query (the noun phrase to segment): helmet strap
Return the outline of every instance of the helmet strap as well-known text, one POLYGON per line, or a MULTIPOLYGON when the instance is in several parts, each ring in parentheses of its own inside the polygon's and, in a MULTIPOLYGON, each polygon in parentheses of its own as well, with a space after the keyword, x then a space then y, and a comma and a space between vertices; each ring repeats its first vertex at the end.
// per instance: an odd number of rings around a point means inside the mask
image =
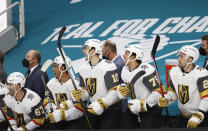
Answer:
POLYGON ((61 66, 59 66, 59 70, 61 73, 58 79, 59 80, 60 80, 63 74, 64 71, 65 73, 67 70, 66 68, 63 72, 61 69, 60 70, 61 66))
MULTIPOLYGON (((20 87, 17 91, 16 88, 18 84, 15 84, 14 87, 15 92, 14 96, 15 98, 17 94, 21 89, 23 87, 20 87)), ((21 86, 21 85, 20 84, 20 86, 21 86)))
POLYGON ((183 69, 185 70, 189 65, 193 63, 193 59, 192 62, 188 63, 187 61, 189 57, 186 57, 186 65, 183 69))
POLYGON ((127 61, 125 65, 126 67, 128 63, 132 61, 136 60, 136 58, 132 60, 129 59, 131 55, 129 54, 127 61))

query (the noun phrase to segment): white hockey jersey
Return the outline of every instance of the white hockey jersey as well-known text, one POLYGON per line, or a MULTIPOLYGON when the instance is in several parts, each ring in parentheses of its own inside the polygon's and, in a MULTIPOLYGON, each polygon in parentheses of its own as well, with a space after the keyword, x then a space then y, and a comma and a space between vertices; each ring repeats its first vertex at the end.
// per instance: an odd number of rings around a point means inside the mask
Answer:
POLYGON ((0 112, 0 122, 6 121, 5 120, 5 119, 1 111, 0 112))
MULTIPOLYGON (((72 100, 72 98, 71 93, 73 89, 74 91, 74 87, 72 83, 71 79, 68 80, 64 83, 60 83, 58 79, 54 78, 52 78, 47 84, 47 86, 50 91, 49 95, 51 96, 49 97, 53 99, 55 104, 58 106, 60 106, 60 104, 64 101, 68 100, 72 100)), ((79 81, 75 80, 75 83, 78 88, 78 82, 79 81)), ((44 107, 47 104, 45 100, 44 102, 44 107)))
MULTIPOLYGON (((116 71, 117 68, 116 68, 115 64, 107 60, 101 60, 96 66, 92 66, 88 63, 85 63, 81 66, 79 70, 80 78, 80 87, 82 87, 86 89, 90 97, 90 101, 91 103, 98 100, 99 98, 103 98, 107 94, 108 90, 109 90, 118 85, 119 85, 119 80, 118 75, 116 71)), ((107 97, 106 100, 107 104, 109 101, 109 100, 107 97)), ((111 105, 110 103, 112 102, 108 103, 111 105)))
MULTIPOLYGON (((3 99, 6 93, 7 94, 8 93, 8 89, 4 84, 0 83, 0 106, 3 107, 5 107, 5 102, 4 104, 3 99)), ((0 110, 0 122, 4 121, 5 120, 4 116, 0 110)), ((3 109, 4 108, 2 108, 2 109, 3 109)))
MULTIPOLYGON (((54 78, 52 78, 47 84, 47 86, 49 90, 49 97, 52 103, 52 106, 54 110, 58 107, 61 108, 63 108, 65 111, 66 119, 67 121, 76 119, 82 116, 83 114, 83 110, 80 104, 73 102, 71 94, 72 90, 74 90, 74 86, 73 86, 71 78, 64 83, 60 83, 58 79, 54 78)), ((48 113, 50 108, 48 104, 48 98, 44 98, 44 106, 47 111, 48 113)), ((78 89, 79 86, 79 84, 78 80, 75 79, 74 81, 78 89)))
MULTIPOLYGON (((150 64, 142 63, 141 65, 132 71, 130 73, 129 67, 125 66, 124 67, 122 70, 121 75, 121 77, 124 82, 128 82, 130 85, 131 90, 130 97, 133 99, 145 99, 149 106, 151 107, 157 104, 158 97, 159 97, 161 92, 158 84, 156 75, 155 70, 150 64)), ((166 92, 164 85, 163 84, 163 90, 165 94, 166 92)), ((162 82, 160 82, 161 84, 162 85, 162 82)))
POLYGON ((172 96, 173 101, 177 99, 178 97, 178 105, 183 115, 190 115, 200 110, 207 112, 208 108, 208 71, 205 69, 199 66, 195 66, 195 67, 192 71, 188 73, 182 72, 182 70, 177 66, 178 67, 173 67, 170 71, 170 86, 168 90, 168 94, 172 96))
POLYGON ((33 130, 38 127, 39 127, 44 123, 45 119, 45 114, 41 98, 34 92, 28 89, 24 89, 25 93, 22 100, 20 101, 15 101, 17 100, 13 97, 9 95, 6 95, 4 99, 4 101, 6 105, 6 110, 8 119, 10 123, 11 124, 15 124, 19 127, 26 127, 28 131, 29 130, 33 130))

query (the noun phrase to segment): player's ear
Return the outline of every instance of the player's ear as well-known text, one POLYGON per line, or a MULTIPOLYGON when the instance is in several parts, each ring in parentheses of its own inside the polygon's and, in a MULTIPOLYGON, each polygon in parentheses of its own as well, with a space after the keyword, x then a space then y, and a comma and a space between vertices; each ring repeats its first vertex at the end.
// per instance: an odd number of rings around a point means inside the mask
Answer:
POLYGON ((21 87, 20 83, 18 83, 16 87, 16 90, 19 90, 21 87))
POLYGON ((62 65, 60 69, 62 71, 64 71, 66 69, 65 65, 62 65))
POLYGON ((95 52, 95 48, 91 48, 90 53, 93 54, 95 52))
POLYGON ((193 60, 192 56, 191 58, 190 56, 187 61, 189 63, 191 63, 193 60))

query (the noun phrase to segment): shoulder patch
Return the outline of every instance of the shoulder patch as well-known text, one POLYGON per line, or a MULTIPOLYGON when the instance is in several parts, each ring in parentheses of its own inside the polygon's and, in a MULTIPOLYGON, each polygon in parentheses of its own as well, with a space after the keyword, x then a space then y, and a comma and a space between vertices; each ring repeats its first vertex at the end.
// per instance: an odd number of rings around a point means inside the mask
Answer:
POLYGON ((144 71, 145 70, 149 68, 147 65, 141 65, 141 67, 144 71))
POLYGON ((202 71, 204 68, 201 67, 197 67, 196 70, 202 71))
POLYGON ((33 100, 34 99, 34 95, 30 93, 29 94, 27 97, 28 99, 33 100))

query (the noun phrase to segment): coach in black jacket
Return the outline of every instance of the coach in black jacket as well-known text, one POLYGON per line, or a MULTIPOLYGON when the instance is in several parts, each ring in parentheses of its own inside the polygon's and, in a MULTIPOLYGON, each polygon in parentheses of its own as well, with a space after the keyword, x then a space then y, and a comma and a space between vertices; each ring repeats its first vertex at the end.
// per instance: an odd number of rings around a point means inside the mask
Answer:
MULTIPOLYGON (((35 50, 29 50, 26 54, 26 55, 22 62, 24 67, 28 68, 28 70, 26 74, 26 80, 25 85, 24 87, 29 89, 37 93, 42 99, 43 100, 45 93, 44 85, 42 80, 41 77, 41 66, 40 64, 41 60, 41 56, 39 51, 35 50)), ((49 80, 48 76, 46 73, 44 77, 46 84, 49 80)))

